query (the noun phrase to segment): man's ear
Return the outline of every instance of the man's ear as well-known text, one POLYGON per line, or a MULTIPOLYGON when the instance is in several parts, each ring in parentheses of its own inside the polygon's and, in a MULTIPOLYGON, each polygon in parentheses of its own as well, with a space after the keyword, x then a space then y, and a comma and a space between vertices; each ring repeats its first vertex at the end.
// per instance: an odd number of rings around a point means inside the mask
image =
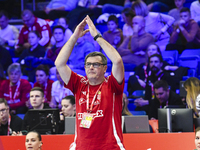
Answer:
POLYGON ((107 69, 107 65, 105 65, 104 68, 104 73, 106 73, 107 69))

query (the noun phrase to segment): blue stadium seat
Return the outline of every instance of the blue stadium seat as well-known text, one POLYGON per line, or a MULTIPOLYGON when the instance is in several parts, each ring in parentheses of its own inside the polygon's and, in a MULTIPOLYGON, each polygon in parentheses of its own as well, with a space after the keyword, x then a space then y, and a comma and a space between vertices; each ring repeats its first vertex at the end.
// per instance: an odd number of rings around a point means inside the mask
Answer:
POLYGON ((178 58, 178 51, 176 50, 170 50, 168 51, 162 51, 162 55, 163 59, 164 60, 170 64, 172 65, 176 65, 178 58))
POLYGON ((15 114, 23 120, 25 115, 26 114, 15 114))
POLYGON ((146 115, 146 112, 144 111, 130 111, 132 114, 133 115, 137 116, 140 115, 146 115))
POLYGON ((178 60, 179 66, 188 67, 194 69, 196 69, 198 67, 198 63, 200 60, 200 49, 186 49, 188 50, 184 50, 181 55, 180 55, 178 60))

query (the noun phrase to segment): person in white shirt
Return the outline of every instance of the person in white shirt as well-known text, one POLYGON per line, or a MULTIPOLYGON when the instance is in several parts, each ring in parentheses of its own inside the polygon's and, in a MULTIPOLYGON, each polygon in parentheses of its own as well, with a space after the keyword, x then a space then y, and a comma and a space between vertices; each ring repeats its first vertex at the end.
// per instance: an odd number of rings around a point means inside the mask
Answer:
POLYGON ((63 98, 69 95, 74 95, 70 90, 64 87, 64 82, 61 78, 57 70, 56 69, 56 73, 57 81, 56 81, 52 84, 52 88, 51 95, 52 95, 51 100, 50 107, 54 108, 58 107, 61 108, 61 102, 63 98))
POLYGON ((191 18, 195 20, 197 23, 198 21, 198 23, 200 27, 200 0, 199 0, 192 2, 192 3, 190 7, 191 14, 191 18))
POLYGON ((8 25, 9 21, 8 13, 2 10, 1 12, 0 10, 0 28, 1 26, 0 33, 0 45, 8 49, 11 47, 13 47, 16 43, 18 39, 19 33, 18 29, 14 26, 9 24, 8 25))

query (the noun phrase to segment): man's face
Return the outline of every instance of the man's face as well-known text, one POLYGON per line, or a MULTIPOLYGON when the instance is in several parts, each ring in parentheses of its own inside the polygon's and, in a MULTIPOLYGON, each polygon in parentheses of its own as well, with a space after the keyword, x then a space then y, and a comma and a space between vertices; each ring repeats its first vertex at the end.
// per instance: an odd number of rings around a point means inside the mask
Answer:
POLYGON ((25 25, 29 27, 32 27, 34 23, 35 19, 33 15, 29 14, 26 14, 26 15, 22 17, 22 19, 25 25))
POLYGON ((110 20, 112 21, 108 21, 107 26, 110 31, 113 32, 117 29, 117 25, 114 21, 110 20))
MULTIPOLYGON (((93 81, 97 80, 97 81, 102 78, 104 77, 104 73, 106 72, 107 66, 105 65, 100 65, 99 67, 91 65, 88 67, 86 66, 88 65, 85 65, 85 69, 87 77, 89 80, 93 80, 93 81)), ((86 64, 91 63, 95 63, 102 64, 102 58, 99 56, 95 56, 93 57, 88 57, 86 61, 86 64)))
POLYGON ((9 114, 9 110, 8 106, 7 106, 3 103, 1 103, 0 106, 0 123, 6 124, 8 122, 9 114))
POLYGON ((148 57, 149 57, 154 54, 158 54, 157 46, 152 44, 152 45, 149 46, 147 50, 147 53, 148 57))
POLYGON ((4 29, 7 27, 8 23, 9 20, 7 20, 9 19, 4 16, 3 15, 0 19, 0 26, 3 30, 4 29))
POLYGON ((169 95, 169 88, 166 92, 163 88, 164 87, 159 87, 161 88, 155 89, 155 94, 157 98, 160 102, 161 103, 168 101, 169 95))
POLYGON ((134 17, 132 20, 132 24, 134 30, 135 27, 136 29, 137 27, 139 32, 142 28, 142 22, 141 18, 137 16, 138 17, 134 17))
POLYGON ((15 70, 13 71, 8 74, 10 82, 14 85, 17 84, 18 81, 20 80, 21 74, 18 70, 15 70))
POLYGON ((39 91, 31 91, 30 94, 30 102, 34 109, 43 109, 41 108, 40 108, 44 102, 45 100, 45 98, 43 97, 41 92, 39 91))
POLYGON ((185 1, 186 0, 175 0, 175 4, 177 8, 179 8, 183 7, 183 5, 185 1))
POLYGON ((45 74, 46 73, 42 70, 37 70, 36 73, 36 80, 39 84, 44 85, 47 81, 49 76, 45 74))
POLYGON ((190 13, 188 12, 184 12, 180 13, 180 18, 184 20, 186 23, 189 22, 190 18, 191 19, 190 13))
POLYGON ((58 42, 62 42, 64 39, 64 34, 62 29, 58 28, 56 30, 55 28, 53 35, 57 43, 58 42))
POLYGON ((151 57, 150 60, 150 68, 153 73, 156 73, 160 71, 162 66, 162 62, 160 62, 159 58, 155 56, 156 57, 151 57))
POLYGON ((67 117, 73 116, 75 112, 75 104, 73 105, 71 104, 69 99, 63 99, 61 102, 62 108, 63 109, 61 109, 64 116, 67 117))

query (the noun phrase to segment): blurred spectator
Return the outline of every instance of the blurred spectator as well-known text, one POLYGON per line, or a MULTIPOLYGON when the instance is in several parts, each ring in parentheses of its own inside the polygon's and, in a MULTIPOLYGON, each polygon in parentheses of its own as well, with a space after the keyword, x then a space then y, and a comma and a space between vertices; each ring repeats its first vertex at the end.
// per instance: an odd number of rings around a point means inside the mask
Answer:
POLYGON ((2 98, 0 98, 0 133, 1 137, 3 135, 12 135, 12 132, 17 132, 21 131, 22 121, 22 119, 15 115, 10 114, 9 109, 9 107, 7 103, 6 99, 2 98))
POLYGON ((200 80, 198 78, 194 77, 191 77, 187 79, 184 83, 184 87, 187 92, 186 99, 188 109, 189 108, 194 110, 194 116, 195 118, 199 118, 200 114, 200 80))
POLYGON ((180 19, 180 11, 183 7, 183 5, 185 2, 185 0, 174 0, 174 2, 176 6, 176 8, 171 9, 168 13, 168 15, 172 16, 175 20, 174 25, 177 25, 180 19))
POLYGON ((148 9, 149 11, 158 12, 167 12, 171 9, 175 7, 174 2, 173 4, 173 0, 146 0, 146 4, 148 5, 148 9))
POLYGON ((36 69, 36 83, 34 83, 34 87, 38 87, 42 88, 42 89, 44 92, 45 103, 50 103, 51 99, 51 92, 53 81, 54 80, 50 80, 49 77, 49 67, 46 65, 40 64, 42 65, 39 65, 36 69))
POLYGON ((45 47, 41 46, 39 43, 41 37, 38 31, 30 31, 28 34, 28 42, 30 45, 30 47, 29 48, 24 50, 20 56, 19 61, 21 64, 25 64, 24 59, 29 56, 32 56, 37 58, 41 58, 42 56, 42 59, 45 55, 45 51, 46 51, 45 47))
POLYGON ((196 149, 194 150, 200 150, 200 127, 197 127, 195 130, 195 143, 196 149))
POLYGON ((76 116, 76 112, 75 97, 72 95, 68 95, 70 96, 67 96, 63 98, 61 103, 62 107, 60 114, 60 122, 59 129, 59 133, 64 133, 65 124, 64 119, 65 121, 65 117, 74 117, 76 116))
MULTIPOLYGON (((68 28, 69 20, 63 17, 62 17, 58 19, 58 21, 57 25, 59 25, 65 28, 65 34, 64 41, 67 42, 71 36, 72 35, 72 31, 68 28)), ((55 45, 56 42, 54 36, 52 36, 51 41, 51 45, 55 45)))
POLYGON ((136 110, 145 110, 148 115, 149 107, 149 105, 154 98, 155 98, 155 92, 154 94, 153 84, 158 80, 162 80, 160 79, 167 81, 167 83, 172 87, 170 88, 174 91, 177 89, 174 89, 174 82, 173 77, 170 73, 166 72, 163 71, 162 68, 163 63, 162 56, 158 54, 154 54, 149 57, 149 62, 151 73, 147 78, 145 89, 145 95, 144 99, 141 98, 137 99, 134 101, 136 106, 137 106, 136 110))
POLYGON ((35 16, 45 19, 55 20, 56 19, 67 15, 69 11, 74 10, 72 9, 76 8, 78 0, 51 0, 47 6, 46 6, 45 10, 41 11, 36 11, 34 12, 35 16))
MULTIPOLYGON (((93 43, 93 44, 95 47, 95 51, 100 51, 101 48, 97 41, 96 42, 92 36, 91 36, 90 32, 87 32, 84 36, 84 40, 88 42, 93 43)), ((86 27, 85 25, 84 30, 89 29, 88 25, 86 23, 86 27)), ((100 33, 100 32, 97 28, 97 32, 100 33)))
POLYGON ((139 65, 142 63, 146 62, 146 50, 149 44, 153 42, 154 40, 153 36, 145 31, 145 21, 143 17, 141 16, 136 16, 132 19, 133 31, 133 35, 130 37, 126 37, 123 42, 118 49, 118 51, 121 56, 124 63, 129 63, 137 65, 139 65))
POLYGON ((133 34, 132 23, 132 19, 135 15, 131 8, 125 8, 122 12, 121 14, 124 22, 126 23, 123 25, 123 36, 132 36, 133 34))
POLYGON ((177 107, 182 105, 183 107, 183 103, 181 97, 177 94, 171 90, 170 90, 168 85, 166 81, 162 80, 159 80, 155 82, 153 86, 154 87, 155 97, 154 99, 150 101, 150 106, 149 115, 149 119, 158 119, 158 111, 157 113, 158 108, 164 108, 169 105, 177 105, 177 107))
POLYGON ((174 23, 175 19, 172 17, 168 15, 162 14, 161 13, 149 12, 147 6, 143 1, 139 0, 137 0, 132 4, 132 8, 136 15, 140 15, 144 17, 145 21, 145 28, 146 32, 152 34, 155 39, 156 44, 160 47, 161 51, 164 51, 166 47, 167 44, 169 43, 170 35, 168 32, 168 28, 174 23))
POLYGON ((200 48, 200 30, 198 24, 192 19, 191 18, 190 10, 187 8, 182 8, 180 12, 180 16, 181 18, 179 21, 178 25, 175 27, 170 39, 170 44, 167 45, 166 50, 173 50, 175 49, 179 51, 179 54, 181 54, 184 49, 195 49, 200 48))
MULTIPOLYGON (((136 90, 144 90, 144 88, 145 88, 148 76, 152 75, 151 74, 149 63, 149 61, 143 63, 136 67, 135 72, 135 74, 129 77, 128 84, 128 88, 129 96, 136 90)), ((157 54, 161 55, 161 52, 159 48, 156 44, 153 43, 149 45, 147 49, 147 54, 148 60, 151 55, 157 54)), ((166 61, 163 61, 162 70, 167 71, 174 71, 178 69, 178 67, 177 66, 173 66, 169 65, 166 61)))
POLYGON ((11 64, 13 63, 11 62, 13 62, 10 54, 8 50, 1 46, 0 47, 0 63, 2 66, 4 71, 7 71, 8 66, 11 64))
POLYGON ((0 62, 0 85, 1 87, 1 83, 4 81, 2 80, 6 80, 6 77, 2 66, 0 62))
POLYGON ((85 58, 90 52, 94 52, 95 50, 95 49, 94 45, 89 42, 85 41, 85 38, 83 37, 79 37, 76 44, 75 45, 70 56, 68 61, 68 65, 69 65, 71 69, 82 69, 83 71, 84 67, 84 62, 85 58))
POLYGON ((28 49, 30 46, 30 44, 28 42, 28 33, 31 31, 35 30, 39 32, 41 36, 39 43, 41 46, 45 46, 46 47, 50 43, 51 33, 51 29, 48 23, 44 20, 40 18, 35 17, 31 11, 29 10, 24 10, 21 16, 24 23, 24 25, 21 30, 19 36, 18 42, 16 46, 16 51, 18 54, 22 52, 24 49, 28 49))
POLYGON ((200 0, 199 0, 192 2, 192 3, 190 7, 191 14, 191 18, 195 20, 198 24, 200 27, 200 0))
MULTIPOLYGON (((43 102, 45 102, 44 92, 42 88, 38 87, 35 87, 31 89, 30 92, 30 101, 31 105, 33 108, 34 109, 46 109, 50 108, 48 104, 43 102)), ((22 125, 22 130, 26 130, 29 131, 30 129, 28 127, 30 123, 28 121, 29 116, 28 112, 27 112, 24 117, 22 125)))
POLYGON ((54 26, 53 31, 53 36, 56 42, 55 45, 51 46, 53 47, 47 50, 47 55, 46 57, 50 59, 54 62, 58 54, 65 43, 65 38, 64 40, 65 36, 65 30, 63 26, 59 25, 58 26, 54 26))
POLYGON ((9 22, 9 18, 8 13, 4 11, 0 11, 0 28, 1 26, 0 33, 0 45, 7 49, 13 52, 9 52, 14 56, 14 47, 17 42, 19 36, 19 32, 17 28, 15 26, 8 24, 9 22))
POLYGON ((118 48, 122 42, 123 41, 123 37, 122 30, 118 28, 118 20, 116 16, 114 15, 110 15, 107 22, 108 31, 104 32, 103 37, 106 41, 110 43, 114 48, 118 48))
POLYGON ((27 80, 23 79, 21 79, 21 71, 20 64, 16 63, 13 63, 8 67, 8 71, 7 71, 9 79, 2 82, 0 89, 0 98, 5 98, 7 101, 11 110, 11 112, 16 113, 25 113, 27 110, 25 103, 29 98, 29 93, 31 89, 31 85, 27 80))
POLYGON ((61 100, 65 97, 69 95, 73 95, 73 94, 69 89, 65 88, 64 87, 64 82, 61 78, 57 70, 56 71, 57 82, 56 80, 52 85, 51 95, 52 97, 51 96, 51 101, 50 106, 53 108, 60 108, 61 110, 61 100))
POLYGON ((128 110, 129 99, 128 101, 127 97, 125 93, 123 93, 123 103, 122 108, 123 106, 122 112, 122 116, 132 116, 131 112, 128 110))

